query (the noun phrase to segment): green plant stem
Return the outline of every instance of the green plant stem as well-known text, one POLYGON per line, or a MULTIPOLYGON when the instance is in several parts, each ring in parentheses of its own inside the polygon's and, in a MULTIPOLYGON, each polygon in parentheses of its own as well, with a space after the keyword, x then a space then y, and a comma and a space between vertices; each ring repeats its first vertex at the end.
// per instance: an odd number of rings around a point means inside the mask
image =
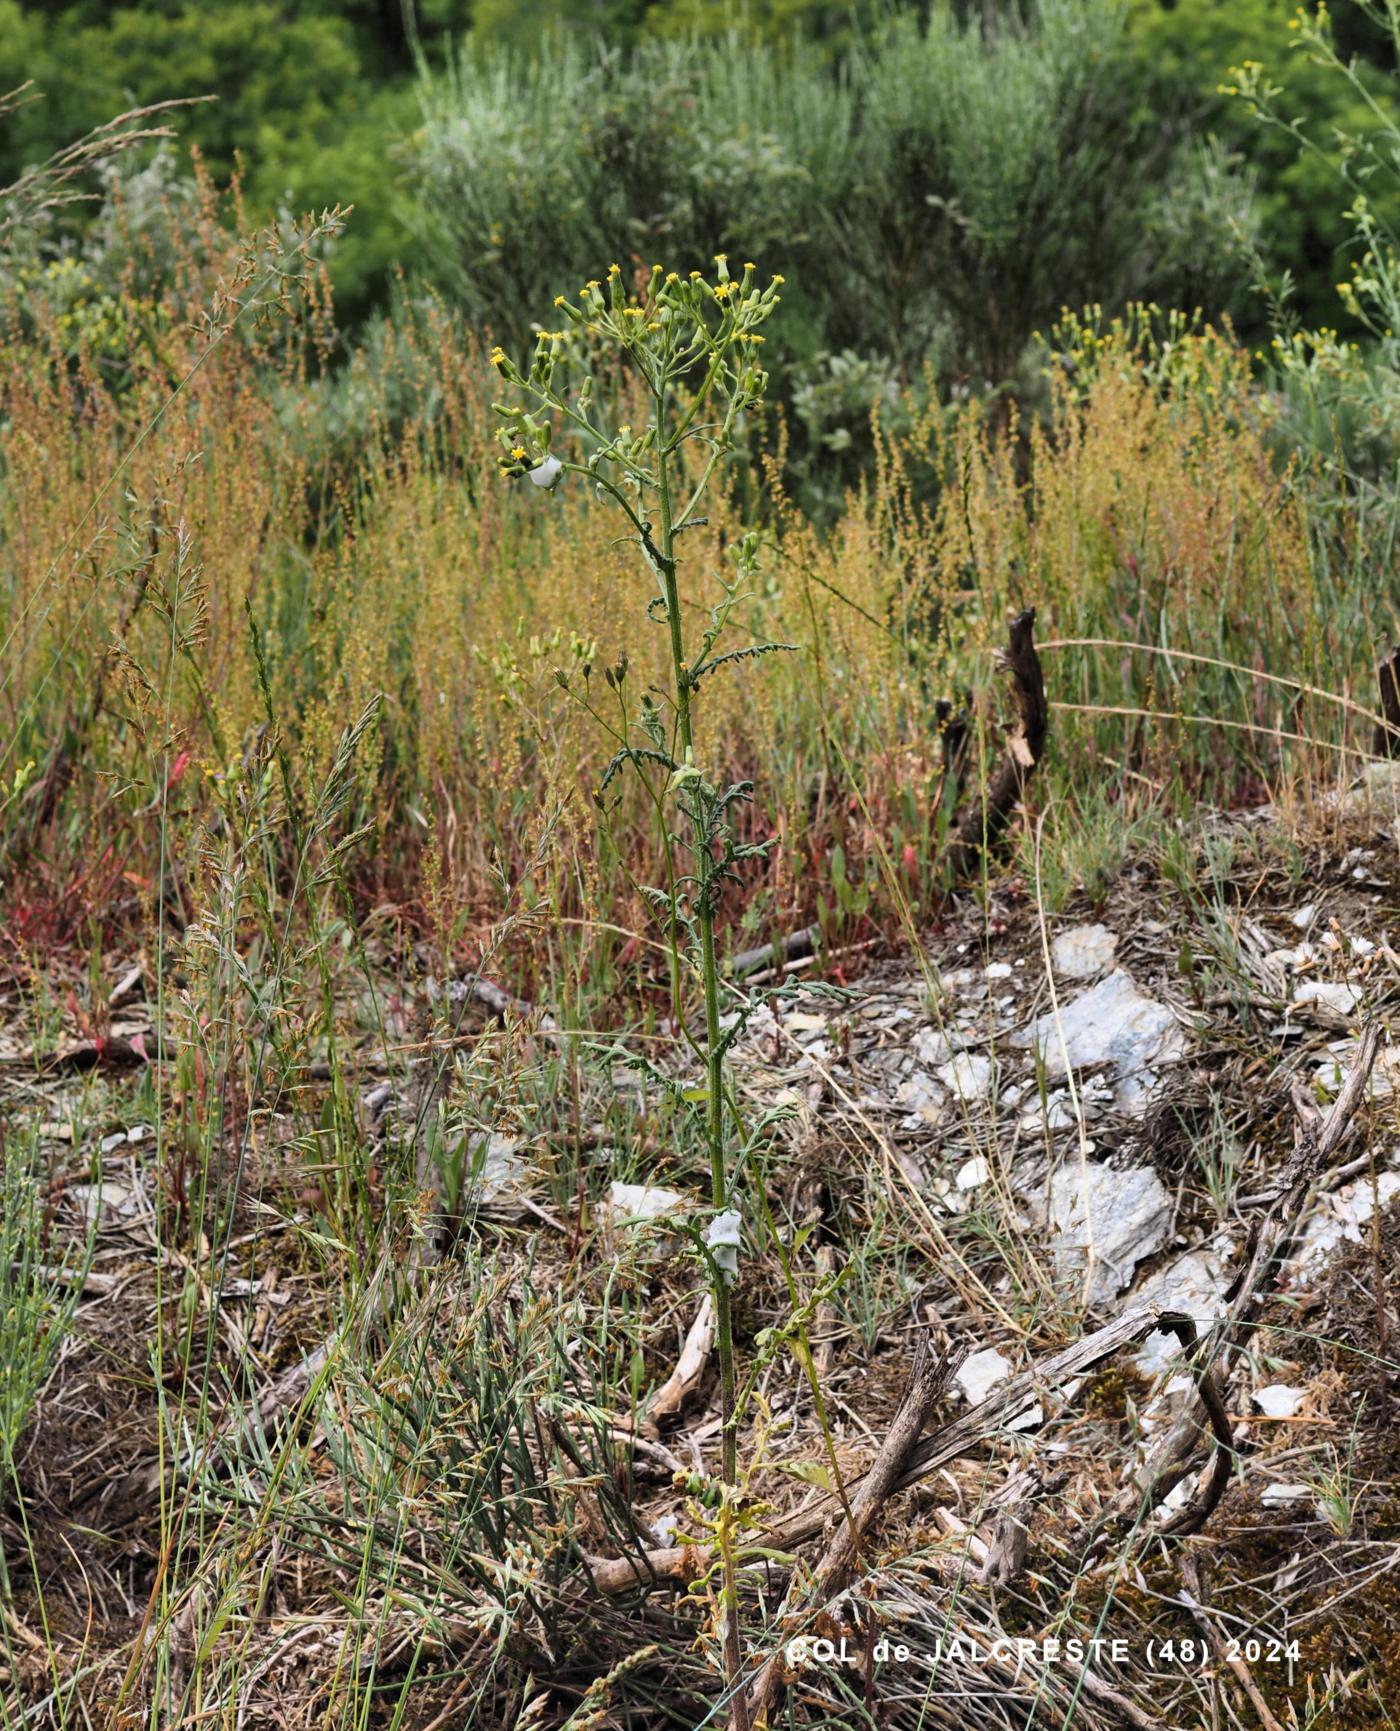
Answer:
MULTIPOLYGON (((717 1212, 728 1202, 724 1126, 723 1058, 719 1020, 719 979, 712 912, 707 891, 708 841, 701 818, 695 817, 696 874, 701 890, 696 920, 699 931, 706 1025, 707 1129, 711 1168, 711 1200, 717 1212)), ((679 755, 684 764, 693 754, 690 670, 685 656, 675 564, 675 531, 666 452, 658 440, 657 480, 660 523, 660 576, 665 596, 676 690, 679 755)), ((716 1270, 712 1284, 721 1385, 722 1481, 730 1489, 737 1484, 736 1377, 730 1290, 722 1273, 716 1270)), ((740 1731, 747 1731, 746 1701, 742 1681, 742 1650, 739 1638, 737 1568, 726 1521, 722 1529, 724 1643, 727 1684, 732 1691, 732 1721, 740 1731)), ((657 427, 664 428, 664 391, 656 392, 657 427)))

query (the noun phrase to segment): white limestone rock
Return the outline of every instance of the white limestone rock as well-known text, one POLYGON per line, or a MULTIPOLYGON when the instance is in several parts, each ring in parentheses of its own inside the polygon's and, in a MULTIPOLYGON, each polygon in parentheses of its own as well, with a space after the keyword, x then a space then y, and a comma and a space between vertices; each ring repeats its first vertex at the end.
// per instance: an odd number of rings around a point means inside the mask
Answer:
POLYGON ((1070 1158, 1053 1174, 1046 1192, 1026 1198, 1033 1218, 1047 1230, 1057 1271, 1063 1279, 1084 1282, 1089 1303, 1104 1304, 1127 1286, 1137 1264, 1166 1243, 1172 1216, 1172 1199, 1151 1167, 1117 1171, 1096 1162, 1070 1158))
POLYGON ((1113 965, 1117 942, 1117 936, 1100 923, 1059 932, 1051 944, 1052 966, 1057 977, 1069 979, 1088 979, 1103 973, 1113 965))
POLYGON ((1118 969, 1061 1008, 1058 1022, 1053 1010, 1010 1038, 1013 1046, 1041 1053, 1047 1074, 1061 1077, 1069 1066, 1110 1065, 1120 1077, 1132 1076, 1153 1066, 1174 1062, 1186 1052, 1186 1038, 1172 1011, 1140 991, 1126 970, 1118 969))
POLYGON ((1011 1375, 1013 1368, 1009 1360, 994 1348, 988 1348, 968 1356, 955 1375, 955 1382, 970 1405, 978 1405, 985 1399, 992 1389, 1011 1375))
POLYGON ((1326 1256, 1344 1242, 1363 1243, 1363 1231, 1378 1206, 1385 1209, 1400 1193, 1400 1172, 1381 1171, 1373 1184, 1369 1176, 1358 1179, 1325 1196, 1306 1222, 1298 1249, 1293 1259, 1293 1267, 1306 1278, 1326 1256))
POLYGON ((955 1056, 935 1072, 937 1079, 954 1098, 973 1103, 984 1099, 991 1090, 995 1079, 995 1067, 991 1059, 979 1054, 963 1052, 955 1056))
POLYGON ((1252 1402, 1267 1418, 1286 1419, 1295 1416, 1299 1410, 1305 1397, 1305 1390, 1275 1383, 1255 1391, 1252 1402))
POLYGON ((613 1181, 604 1205, 609 1226, 621 1228, 652 1225, 660 1221, 684 1218, 690 1207, 688 1200, 678 1192, 658 1186, 639 1185, 613 1181))
MULTIPOLYGON (((1225 1311, 1223 1296, 1229 1279, 1219 1259, 1208 1250, 1192 1252, 1141 1280, 1134 1289, 1129 1300, 1131 1305, 1158 1305, 1190 1315, 1201 1331, 1225 1311)), ((1134 1353, 1134 1362, 1145 1374, 1154 1375, 1165 1369, 1183 1350, 1175 1334, 1159 1329, 1148 1335, 1134 1353)))

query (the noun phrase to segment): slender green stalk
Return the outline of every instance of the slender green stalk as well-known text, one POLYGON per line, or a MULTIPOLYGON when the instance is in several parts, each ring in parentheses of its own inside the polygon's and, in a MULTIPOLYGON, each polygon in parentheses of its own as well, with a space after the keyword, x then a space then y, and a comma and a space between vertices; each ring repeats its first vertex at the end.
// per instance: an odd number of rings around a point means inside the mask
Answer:
MULTIPOLYGON (((719 979, 712 903, 707 880, 713 864, 703 819, 697 809, 693 822, 697 873, 701 887, 696 916, 699 938, 705 1014, 707 1087, 707 1137, 711 1169, 711 1204, 718 1213, 728 1201, 724 1098, 724 1063, 719 1016, 719 979)), ((685 652, 675 560, 675 539, 667 451, 658 447, 657 485, 660 532, 661 579, 666 603, 677 710, 678 755, 683 763, 693 760, 694 748, 690 669, 685 652)), ((722 1481, 729 1490, 737 1484, 736 1374, 730 1289, 724 1274, 716 1265, 711 1281, 721 1382, 722 1481)), ((728 1520, 721 1522, 723 1634, 727 1683, 732 1692, 733 1723, 744 1731, 748 1723, 743 1680, 743 1658, 739 1632, 737 1566, 728 1520)), ((656 393, 656 425, 665 428, 665 386, 656 393)))

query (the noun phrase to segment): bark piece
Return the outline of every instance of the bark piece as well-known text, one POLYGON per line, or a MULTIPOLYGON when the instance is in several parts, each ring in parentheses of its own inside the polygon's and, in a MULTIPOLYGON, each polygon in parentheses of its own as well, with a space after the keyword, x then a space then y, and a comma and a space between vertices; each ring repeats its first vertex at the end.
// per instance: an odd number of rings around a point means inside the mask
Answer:
POLYGON ((984 1584, 1003 1585, 1012 1583, 1023 1571, 1029 1546, 1030 1526, 1036 1506, 1048 1496, 1062 1489, 1070 1475, 1063 1470, 1046 1479, 1038 1463, 1033 1461, 1005 1484, 994 1499, 994 1510, 986 1527, 986 1554, 980 1577, 984 1584))
POLYGON ((643 1424, 644 1431, 653 1436, 659 1433, 660 1422, 678 1415, 685 1400, 703 1376, 713 1344, 715 1328, 712 1296, 707 1293, 685 1339, 679 1359, 670 1376, 657 1392, 647 1410, 643 1424))
POLYGON ((1245 1662, 1237 1656, 1232 1656, 1204 1602, 1200 1578, 1193 1559, 1185 1554, 1178 1560, 1183 1587, 1180 1599, 1202 1630, 1219 1666, 1230 1669, 1253 1707, 1263 1731, 1283 1731, 1281 1724, 1273 1714, 1254 1681, 1245 1662))
POLYGON ((814 955, 822 934, 819 926, 813 925, 787 935, 777 940, 738 953, 730 959, 726 971, 732 976, 743 976, 762 968, 814 955))

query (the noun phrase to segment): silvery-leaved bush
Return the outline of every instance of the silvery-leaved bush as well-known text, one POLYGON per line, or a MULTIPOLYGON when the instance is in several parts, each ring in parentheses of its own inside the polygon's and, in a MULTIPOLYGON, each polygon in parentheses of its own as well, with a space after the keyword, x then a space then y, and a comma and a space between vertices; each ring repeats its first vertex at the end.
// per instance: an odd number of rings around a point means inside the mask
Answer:
POLYGON ((706 1242, 716 1266, 728 1286, 735 1286, 738 1276, 738 1263, 741 1244, 741 1216, 737 1211, 728 1210, 716 1216, 708 1228, 706 1242))

